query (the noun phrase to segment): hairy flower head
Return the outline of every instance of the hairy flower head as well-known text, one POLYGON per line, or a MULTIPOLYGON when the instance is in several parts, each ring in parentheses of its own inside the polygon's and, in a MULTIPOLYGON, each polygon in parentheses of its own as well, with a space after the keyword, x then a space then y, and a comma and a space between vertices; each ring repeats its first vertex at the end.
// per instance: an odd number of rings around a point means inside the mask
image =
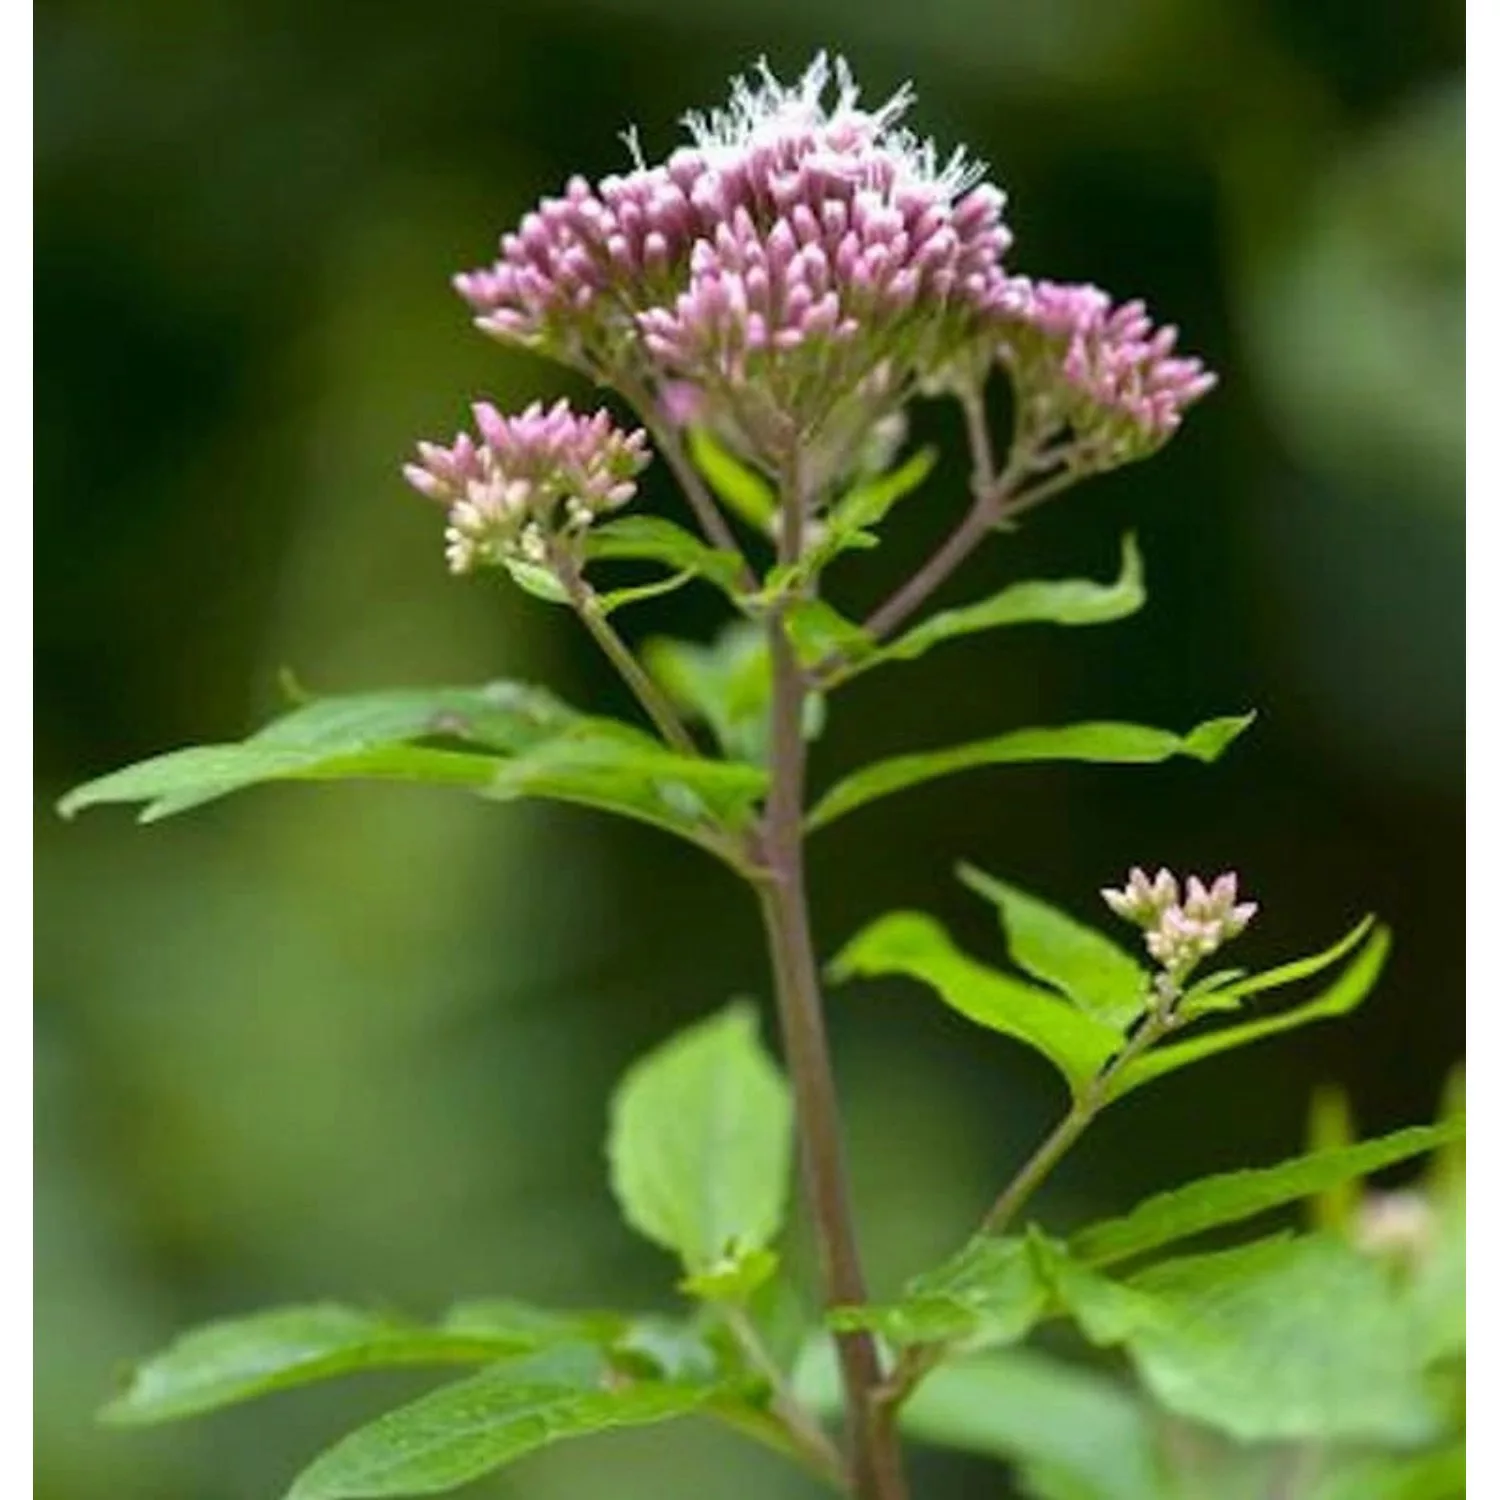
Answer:
POLYGON ((649 460, 644 431, 621 432, 603 410, 584 416, 573 413, 565 400, 546 408, 535 402, 517 416, 504 416, 488 403, 476 403, 473 411, 479 438, 461 432, 450 447, 418 443, 419 462, 404 466, 404 475, 415 490, 448 508, 447 555, 451 571, 462 574, 483 565, 548 565, 557 540, 577 540, 598 515, 617 509, 634 497, 635 478, 649 460))
POLYGON ((755 78, 736 81, 726 107, 686 119, 690 142, 659 164, 605 179, 596 187, 576 177, 561 196, 546 200, 503 240, 497 263, 456 279, 483 330, 581 366, 607 381, 652 391, 692 389, 703 417, 765 467, 775 467, 795 446, 822 445, 830 465, 979 335, 982 317, 999 302, 1005 283, 1000 261, 1011 239, 1001 220, 1003 196, 960 150, 945 158, 899 123, 914 98, 906 88, 875 109, 864 108, 847 64, 820 56, 796 83, 782 84, 763 64, 755 78))
POLYGON ((1014 383, 1022 428, 1037 442, 1068 435, 1067 461, 1083 473, 1112 468, 1147 456, 1161 447, 1179 427, 1185 410, 1215 386, 1216 378, 1198 359, 1175 354, 1177 330, 1169 326, 1155 328, 1140 300, 1116 306, 1108 295, 1093 285, 1071 285, 1016 277, 1009 280, 995 304, 996 354, 1014 383))
POLYGON ((1101 896, 1113 912, 1143 929, 1147 951, 1168 975, 1178 982, 1203 959, 1243 932, 1258 910, 1256 902, 1238 902, 1238 877, 1233 873, 1222 874, 1209 884, 1192 875, 1181 888, 1175 876, 1163 869, 1152 878, 1138 867, 1132 869, 1124 888, 1102 890, 1101 896))

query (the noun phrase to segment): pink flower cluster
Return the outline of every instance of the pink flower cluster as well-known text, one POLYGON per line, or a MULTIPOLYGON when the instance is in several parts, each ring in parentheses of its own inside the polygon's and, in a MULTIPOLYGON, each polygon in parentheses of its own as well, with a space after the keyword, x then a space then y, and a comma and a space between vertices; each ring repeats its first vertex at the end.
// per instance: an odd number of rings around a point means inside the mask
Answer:
POLYGON ((847 67, 820 57, 795 86, 783 86, 766 71, 754 84, 740 80, 727 110, 687 122, 695 140, 661 165, 606 179, 596 188, 575 178, 561 197, 546 200, 503 240, 498 262, 456 278, 482 329, 578 364, 603 379, 655 387, 676 380, 698 390, 700 411, 747 445, 769 467, 793 444, 819 439, 843 402, 860 401, 865 425, 899 405, 977 332, 1005 285, 1000 261, 1011 239, 1001 220, 1003 197, 959 153, 945 163, 896 123, 912 101, 906 90, 873 112, 862 109, 847 67), (822 97, 835 84, 832 106, 822 97))
POLYGON ((597 516, 625 505, 635 495, 635 478, 649 460, 644 431, 620 432, 603 410, 586 417, 573 413, 565 400, 546 408, 536 402, 517 416, 506 417, 484 401, 472 407, 480 440, 461 432, 450 447, 424 442, 418 444, 419 461, 403 468, 408 482, 423 495, 448 507, 447 556, 451 571, 462 574, 484 564, 547 566, 558 538, 578 538, 597 516))
POLYGON ((1199 962, 1242 933, 1259 908, 1255 902, 1238 903, 1238 879, 1234 873, 1224 873, 1208 885, 1194 875, 1187 878, 1184 897, 1174 876, 1163 868, 1152 879, 1139 867, 1132 869, 1124 889, 1105 889, 1100 893, 1113 912, 1144 929, 1147 950, 1168 975, 1179 982, 1199 962))
POLYGON ((1216 378, 1198 359, 1174 354, 1178 330, 1172 327, 1154 328, 1142 302, 1132 301, 1118 306, 1098 287, 1014 278, 1009 281, 998 320, 997 358, 1009 369, 1022 413, 1023 428, 1038 442, 1066 429, 1072 436, 1068 460, 1084 471, 1106 469, 1150 455, 1177 430, 1185 410, 1215 386, 1216 378))

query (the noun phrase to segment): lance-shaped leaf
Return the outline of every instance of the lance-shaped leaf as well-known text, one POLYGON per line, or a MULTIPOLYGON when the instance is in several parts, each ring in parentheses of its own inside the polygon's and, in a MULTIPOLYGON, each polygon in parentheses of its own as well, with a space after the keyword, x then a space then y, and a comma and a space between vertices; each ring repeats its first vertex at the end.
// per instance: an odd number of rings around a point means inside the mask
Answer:
POLYGON ((1313 976, 1337 962, 1360 944, 1374 926, 1374 916, 1367 915, 1334 944, 1315 954, 1248 976, 1233 973, 1221 976, 1212 976, 1194 985, 1178 1007, 1179 1014, 1186 1017, 1214 1010, 1238 1009, 1245 999, 1313 976))
POLYGON ((915 660, 937 645, 957 637, 1004 626, 1039 623, 1075 626, 1109 623, 1127 617, 1143 607, 1146 597, 1141 553, 1133 536, 1127 535, 1123 541, 1120 576, 1108 585, 1085 579, 1031 580, 1011 585, 988 599, 972 605, 945 610, 932 615, 879 650, 874 660, 915 660))
POLYGON ((582 716, 542 688, 504 681, 475 686, 398 689, 314 699, 275 719, 240 743, 194 747, 158 756, 80 786, 61 800, 59 808, 66 817, 87 806, 110 802, 147 802, 141 821, 154 821, 266 780, 327 779, 336 774, 386 779, 431 780, 443 784, 482 784, 489 764, 479 757, 387 753, 426 740, 455 740, 506 754, 518 753, 579 724, 582 716))
POLYGON ((989 765, 1050 761, 1149 764, 1181 755, 1211 763, 1252 722, 1253 714, 1206 721, 1185 735, 1140 725, 1106 722, 1020 729, 1004 735, 943 750, 904 755, 874 763, 841 780, 817 803, 806 821, 810 831, 821 828, 854 809, 897 791, 957 772, 989 765))
POLYGON ((1265 1168, 1242 1170, 1203 1178, 1144 1200, 1123 1217, 1095 1224, 1076 1233, 1068 1243, 1071 1254, 1096 1266, 1119 1261, 1323 1192, 1462 1137, 1466 1125, 1461 1117, 1435 1125, 1413 1127, 1357 1144, 1318 1151, 1265 1168))
POLYGON ((996 905, 1006 935, 1009 954, 1017 966, 1035 978, 1062 991, 1083 1010, 1122 1033, 1146 1007, 1151 979, 1144 968, 1106 937, 1016 887, 1001 881, 966 863, 959 868, 959 877, 970 889, 996 905))
POLYGON ((134 1367, 121 1393, 102 1410, 102 1419, 118 1424, 147 1424, 186 1417, 298 1385, 366 1369, 417 1365, 486 1364, 565 1342, 576 1342, 586 1333, 607 1339, 625 1324, 621 1317, 606 1325, 603 1315, 576 1317, 510 1303, 492 1305, 482 1319, 459 1311, 439 1326, 426 1326, 378 1313, 327 1303, 283 1308, 207 1325, 183 1334, 165 1349, 134 1367))
POLYGON ((1061 1304, 1094 1343, 1124 1345, 1149 1391, 1169 1410, 1218 1429, 1241 1441, 1362 1440, 1407 1443, 1430 1437, 1436 1425, 1417 1322, 1399 1285, 1380 1264, 1335 1236, 1278 1237, 1235 1249, 1168 1261, 1120 1284, 1073 1260, 1059 1248, 1035 1239, 1039 1267, 1049 1276, 1061 1304))
POLYGON ((625 517, 591 528, 586 537, 586 555, 592 560, 651 561, 661 563, 673 573, 703 577, 726 591, 732 589, 740 565, 732 553, 714 548, 686 529, 661 517, 637 515, 625 517))
POLYGON ((358 1429, 320 1456, 294 1483, 287 1500, 375 1500, 379 1497, 427 1495, 448 1492, 552 1442, 614 1428, 659 1422, 694 1411, 726 1392, 714 1385, 629 1379, 613 1369, 596 1348, 564 1346, 528 1359, 498 1365, 465 1380, 441 1388, 358 1429))
POLYGON ((775 491, 766 479, 730 453, 703 427, 691 427, 687 433, 689 454, 694 465, 720 500, 732 511, 761 531, 769 533, 773 532, 777 506, 775 491))
POLYGON ((1320 1020, 1343 1016, 1359 1005, 1371 991, 1382 970, 1391 944, 1387 928, 1377 926, 1367 930, 1368 938, 1336 979, 1311 999, 1273 1015, 1225 1027, 1148 1051, 1110 1076, 1107 1097, 1112 1100, 1173 1071, 1218 1054, 1320 1020))
POLYGON ((878 539, 870 528, 877 526, 897 503, 915 491, 926 479, 937 462, 937 450, 929 448, 918 451, 892 470, 860 481, 832 505, 818 528, 804 558, 793 567, 774 570, 770 582, 773 588, 784 588, 814 576, 844 551, 878 545, 878 539))
POLYGON ((650 824, 698 842, 711 842, 714 825, 746 826, 766 785, 766 773, 757 766, 680 754, 639 733, 604 721, 591 721, 569 733, 540 744, 520 755, 496 762, 482 794, 497 800, 537 797, 589 806, 650 824))
POLYGON ((836 981, 901 975, 931 986, 946 1004, 979 1025, 1012 1037, 1045 1056, 1061 1072, 1076 1096, 1120 1046, 1120 1032, 1113 1026, 1081 1010, 1054 993, 979 964, 956 947, 943 927, 931 917, 915 912, 895 912, 876 920, 850 941, 830 965, 829 974, 836 981))
POLYGON ((690 1277, 725 1276, 733 1263, 766 1249, 781 1230, 789 1188, 792 1146, 792 1111, 788 1087, 759 1039, 755 1009, 740 1001, 663 1043, 627 1071, 612 1100, 608 1149, 612 1186, 628 1224, 681 1259, 690 1277))
POLYGON ((388 745, 346 754, 247 743, 192 747, 160 755, 82 785, 60 800, 59 809, 65 817, 89 806, 113 803, 145 803, 139 821, 150 823, 200 804, 259 784, 282 781, 384 780, 480 789, 488 784, 503 761, 498 757, 409 745, 388 745))

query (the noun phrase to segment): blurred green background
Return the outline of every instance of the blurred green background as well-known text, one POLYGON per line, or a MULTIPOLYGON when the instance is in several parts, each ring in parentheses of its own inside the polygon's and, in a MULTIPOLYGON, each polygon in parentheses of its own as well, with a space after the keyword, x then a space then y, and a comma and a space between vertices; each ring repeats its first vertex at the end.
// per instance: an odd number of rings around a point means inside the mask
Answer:
MULTIPOLYGON (((1193 1172, 1295 1149, 1313 1084, 1342 1081, 1368 1130, 1430 1118, 1444 1071, 1461 1054, 1463 39, 1459 6, 1404 0, 524 0, 412 4, 54 0, 37 10, 37 1055, 37 1496, 52 1500, 242 1500, 275 1495, 319 1445, 411 1383, 381 1378, 142 1435, 98 1430, 90 1414, 120 1365, 195 1318, 332 1295, 432 1312, 453 1296, 503 1292, 559 1301, 659 1301, 671 1268, 614 1221, 600 1150, 606 1089, 636 1052, 734 992, 766 992, 752 904, 723 872, 662 836, 570 809, 495 807, 416 789, 271 788, 144 832, 112 810, 62 826, 50 804, 71 782, 164 747, 239 735, 276 707, 283 665, 316 691, 515 676, 552 681, 573 700, 625 712, 622 695, 568 618, 511 592, 444 576, 437 518, 403 489, 397 468, 414 437, 449 435, 476 393, 510 404, 572 389, 555 370, 475 335, 446 281, 570 172, 619 168, 627 122, 654 154, 760 52, 789 73, 823 45, 848 52, 874 98, 913 78, 921 130, 971 145, 1010 193, 1016 268, 1143 295, 1224 378, 1162 457, 1083 489, 980 557, 951 589, 961 599, 1028 572, 1109 574, 1123 528, 1140 529, 1153 596, 1147 612, 1112 630, 986 635, 863 681, 838 702, 814 772, 1036 721, 1122 716, 1175 727, 1253 705, 1261 721, 1220 767, 1006 769, 950 779, 850 818, 815 849, 816 922, 825 951, 887 907, 931 908, 977 953, 999 956, 991 914, 951 879, 961 856, 1083 912, 1131 861, 1240 871, 1264 913, 1243 947, 1252 965, 1319 946, 1371 907, 1395 924, 1397 953, 1363 1013, 1207 1066, 1117 1110, 1058 1175, 1041 1208, 1065 1222, 1193 1172)), ((956 1244, 1060 1103, 1043 1070, 903 987, 831 997, 860 1208, 877 1290, 956 1244)), ((473 1492, 510 1498, 806 1495, 780 1463, 692 1423, 542 1454, 473 1492)), ((916 427, 956 455, 879 551, 847 565, 846 602, 873 603, 951 522, 965 498, 951 414, 923 410, 916 427)), ((924 1453, 923 1495, 1006 1494, 998 1470, 924 1453)), ((707 598, 641 607, 637 628, 706 636, 716 619, 707 598)))

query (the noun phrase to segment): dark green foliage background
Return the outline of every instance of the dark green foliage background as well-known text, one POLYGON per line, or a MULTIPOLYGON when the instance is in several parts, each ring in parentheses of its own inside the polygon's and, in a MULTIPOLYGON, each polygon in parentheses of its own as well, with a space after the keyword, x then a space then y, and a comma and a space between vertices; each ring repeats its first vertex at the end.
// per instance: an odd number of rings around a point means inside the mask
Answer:
MULTIPOLYGON (((51 800, 83 777, 174 744, 239 736, 276 706, 281 666, 317 690, 520 675, 620 712, 624 698, 566 616, 493 585, 444 577, 437 517, 404 491, 397 468, 411 439, 451 433, 471 393, 509 404, 573 389, 553 370, 475 336, 445 281, 572 170, 603 174, 626 160, 616 130, 635 121, 651 154, 762 50, 786 73, 824 44, 847 50, 874 97, 913 77, 921 129, 972 145, 1011 193, 1016 267, 1142 294, 1225 379, 1161 458, 1083 489, 980 557, 944 598, 954 602, 1028 573, 1113 575, 1122 529, 1140 529, 1152 598, 1146 613, 1106 631, 991 633, 857 683, 837 703, 814 772, 1031 723, 1106 716, 1179 727, 1253 705, 1261 720, 1219 767, 1015 767, 957 777, 850 817, 814 847, 816 919, 825 952, 889 906, 933 909, 976 951, 999 956, 991 913, 950 878, 964 857, 1087 915, 1095 889, 1134 861, 1240 871, 1265 911, 1243 948, 1251 965, 1314 949, 1374 907, 1398 933, 1388 979, 1358 1016, 1210 1065, 1116 1110, 1041 1201, 1059 1227, 1200 1170, 1278 1158, 1297 1147, 1309 1087, 1344 1082, 1368 1131, 1431 1117, 1442 1074, 1461 1052, 1462 569, 1462 33, 1458 7, 1405 0, 933 0, 916 7, 837 0, 592 0, 384 5, 79 0, 37 12, 38 1492, 47 1500, 236 1500, 275 1495, 317 1447, 410 1381, 296 1395, 159 1434, 113 1434, 89 1423, 116 1367, 194 1319, 331 1294, 429 1312, 457 1296, 503 1291, 562 1302, 659 1299, 671 1268, 614 1220, 600 1147, 606 1090, 631 1057, 672 1028, 765 981, 752 904, 715 865, 651 832, 558 808, 500 808, 409 788, 270 788, 144 832, 112 810, 61 826, 51 800)), ((901 986, 864 986, 832 997, 859 1199, 877 1291, 954 1246, 1061 1101, 1044 1069, 901 986)), ((690 1423, 545 1454, 474 1492, 511 1497, 805 1494, 801 1480, 739 1442, 690 1423)), ((964 503, 951 414, 921 411, 918 434, 949 445, 929 498, 898 513, 885 548, 847 563, 847 601, 868 605, 910 567, 964 503)), ((996 1481, 977 1463, 922 1457, 921 1494, 959 1496, 996 1481)), ((642 606, 637 628, 703 634, 713 622, 709 596, 642 606)))

